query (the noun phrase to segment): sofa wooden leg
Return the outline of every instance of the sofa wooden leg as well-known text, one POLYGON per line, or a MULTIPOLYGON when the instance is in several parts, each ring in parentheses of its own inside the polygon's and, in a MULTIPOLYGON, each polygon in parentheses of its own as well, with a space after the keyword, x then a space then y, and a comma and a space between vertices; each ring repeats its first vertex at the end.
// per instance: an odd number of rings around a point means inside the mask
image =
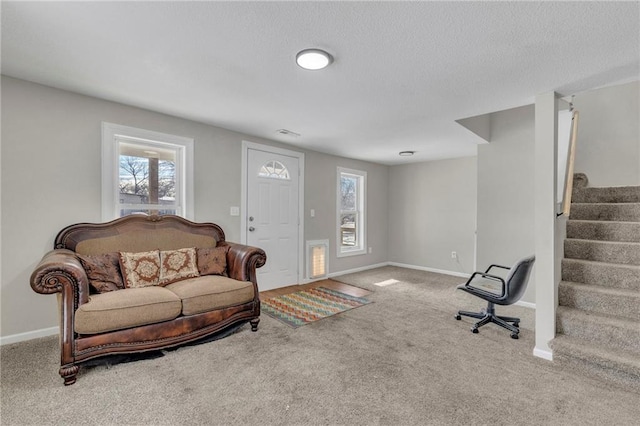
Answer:
POLYGON ((258 318, 256 319, 250 320, 251 330, 251 331, 256 332, 258 329, 258 325, 260 321, 260 319, 258 318))
POLYGON ((62 366, 59 371, 60 376, 64 379, 64 385, 66 386, 74 384, 76 381, 76 377, 79 370, 79 366, 71 364, 73 365, 62 366))

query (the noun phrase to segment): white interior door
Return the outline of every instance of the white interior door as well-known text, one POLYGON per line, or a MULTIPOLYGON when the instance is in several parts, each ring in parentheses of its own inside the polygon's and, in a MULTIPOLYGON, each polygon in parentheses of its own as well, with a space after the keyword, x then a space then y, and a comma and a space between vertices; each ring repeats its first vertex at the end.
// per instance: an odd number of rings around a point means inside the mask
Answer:
POLYGON ((299 222, 299 158, 249 148, 247 152, 247 193, 245 222, 247 239, 247 244, 262 248, 267 254, 267 264, 257 270, 258 284, 261 291, 298 284, 299 222))

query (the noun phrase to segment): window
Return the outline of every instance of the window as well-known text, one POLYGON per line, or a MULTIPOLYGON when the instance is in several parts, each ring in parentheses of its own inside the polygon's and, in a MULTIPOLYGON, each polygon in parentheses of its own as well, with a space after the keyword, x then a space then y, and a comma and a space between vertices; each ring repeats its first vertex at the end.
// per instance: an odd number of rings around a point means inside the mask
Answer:
POLYGON ((289 170, 280 162, 275 160, 273 160, 262 166, 257 176, 268 178, 280 179, 285 180, 290 180, 289 170))
POLYGON ((366 172, 341 168, 339 167, 337 172, 337 215, 338 231, 337 236, 338 246, 337 257, 362 254, 366 253, 366 219, 365 210, 366 202, 365 198, 366 190, 366 172))
POLYGON ((108 123, 103 123, 103 157, 102 184, 103 220, 111 220, 115 218, 141 212, 149 214, 174 214, 191 219, 193 214, 193 139, 108 123))

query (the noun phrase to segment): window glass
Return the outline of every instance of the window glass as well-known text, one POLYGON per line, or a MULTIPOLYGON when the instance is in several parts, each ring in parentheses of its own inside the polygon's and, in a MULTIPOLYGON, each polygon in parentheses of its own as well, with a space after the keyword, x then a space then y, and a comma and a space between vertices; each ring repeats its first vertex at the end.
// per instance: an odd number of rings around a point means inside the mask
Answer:
POLYGON ((290 180, 289 170, 280 162, 275 160, 273 160, 262 166, 257 176, 268 178, 273 178, 277 179, 290 180))
POLYGON ((179 202, 176 172, 176 160, 177 154, 176 149, 168 149, 122 141, 119 144, 119 190, 120 216, 138 212, 162 214, 179 214, 179 202))
POLYGON ((338 239, 338 257, 361 254, 366 254, 365 211, 366 177, 366 172, 346 169, 338 168, 338 186, 337 190, 338 194, 338 239))

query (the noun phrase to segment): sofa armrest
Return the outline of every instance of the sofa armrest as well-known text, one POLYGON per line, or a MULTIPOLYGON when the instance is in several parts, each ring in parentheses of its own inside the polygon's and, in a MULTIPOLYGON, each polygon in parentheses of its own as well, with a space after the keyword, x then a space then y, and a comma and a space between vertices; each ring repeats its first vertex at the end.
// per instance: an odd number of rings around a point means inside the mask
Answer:
POLYGON ((32 289, 36 292, 44 294, 62 293, 63 298, 73 296, 74 304, 74 308, 84 303, 88 302, 89 292, 88 278, 84 269, 73 251, 65 249, 56 249, 45 254, 35 269, 31 276, 30 282, 32 289))
POLYGON ((262 267, 266 262, 266 253, 260 248, 234 243, 225 242, 229 247, 227 258, 227 264, 229 277, 241 281, 250 281, 257 285, 256 269, 262 267))

